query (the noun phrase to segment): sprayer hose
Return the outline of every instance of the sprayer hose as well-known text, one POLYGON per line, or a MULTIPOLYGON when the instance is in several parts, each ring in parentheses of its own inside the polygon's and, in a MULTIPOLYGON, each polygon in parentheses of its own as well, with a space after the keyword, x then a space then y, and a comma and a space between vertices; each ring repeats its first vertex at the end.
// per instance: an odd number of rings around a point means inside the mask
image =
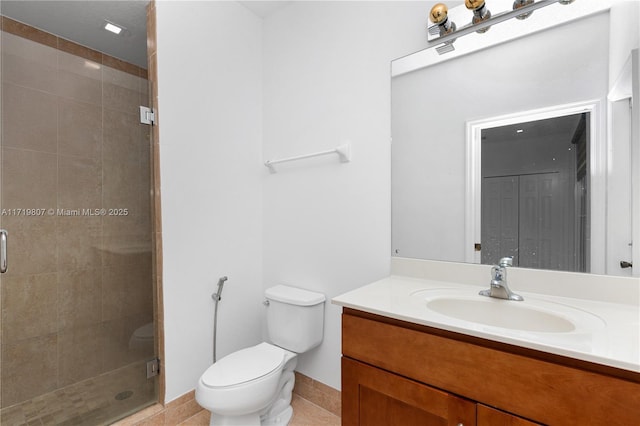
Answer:
POLYGON ((217 359, 216 354, 216 344, 217 338, 216 340, 217 318, 218 306, 219 300, 214 300, 214 311, 213 332, 213 363, 215 363, 217 359))

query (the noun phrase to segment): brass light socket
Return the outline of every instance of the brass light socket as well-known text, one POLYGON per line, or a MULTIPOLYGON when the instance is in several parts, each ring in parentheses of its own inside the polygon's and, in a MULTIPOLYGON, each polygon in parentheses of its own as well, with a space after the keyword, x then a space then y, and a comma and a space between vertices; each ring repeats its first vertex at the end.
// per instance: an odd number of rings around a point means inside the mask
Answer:
POLYGON ((467 9, 472 10, 476 10, 484 6, 485 2, 485 0, 465 0, 465 5, 467 9))
MULTIPOLYGON (((513 10, 517 10, 523 7, 531 4, 534 3, 534 0, 515 0, 513 4, 513 10)), ((529 11, 529 12, 519 15, 516 16, 516 19, 521 20, 523 20, 529 17, 533 12, 534 11, 529 11)))
MULTIPOLYGON (((476 25, 491 18, 491 14, 485 4, 485 0, 465 0, 465 4, 466 8, 473 11, 472 24, 476 25)), ((488 31, 489 27, 486 27, 475 32, 482 33, 488 31)))
POLYGON ((445 4, 441 3, 437 3, 432 7, 429 15, 431 22, 438 25, 442 23, 447 20, 448 14, 448 8, 445 4))

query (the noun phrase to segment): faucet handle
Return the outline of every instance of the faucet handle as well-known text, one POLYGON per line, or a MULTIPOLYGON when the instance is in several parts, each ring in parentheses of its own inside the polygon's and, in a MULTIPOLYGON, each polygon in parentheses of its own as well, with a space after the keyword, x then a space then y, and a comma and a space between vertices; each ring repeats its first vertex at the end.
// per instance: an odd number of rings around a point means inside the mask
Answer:
POLYGON ((513 265, 513 256, 508 256, 510 257, 505 257, 501 258, 499 262, 499 266, 504 267, 513 265))

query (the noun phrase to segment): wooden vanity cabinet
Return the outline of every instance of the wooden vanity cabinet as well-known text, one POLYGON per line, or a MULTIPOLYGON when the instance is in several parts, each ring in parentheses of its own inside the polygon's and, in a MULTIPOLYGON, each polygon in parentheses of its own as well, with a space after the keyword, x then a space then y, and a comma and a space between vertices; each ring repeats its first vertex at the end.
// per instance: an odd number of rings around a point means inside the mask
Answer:
POLYGON ((640 374, 446 331, 345 308, 342 317, 342 421, 344 425, 425 425, 530 426, 539 424, 552 425, 640 425, 640 374))
POLYGON ((457 396, 363 363, 344 357, 342 361, 343 405, 342 419, 344 425, 359 424, 370 426, 411 425, 436 425, 441 426, 476 425, 476 403, 457 396), (350 401, 345 401, 344 397, 351 397, 350 401))
POLYGON ((481 404, 477 404, 477 420, 476 422, 477 426, 534 426, 540 425, 509 413, 503 412, 481 404))

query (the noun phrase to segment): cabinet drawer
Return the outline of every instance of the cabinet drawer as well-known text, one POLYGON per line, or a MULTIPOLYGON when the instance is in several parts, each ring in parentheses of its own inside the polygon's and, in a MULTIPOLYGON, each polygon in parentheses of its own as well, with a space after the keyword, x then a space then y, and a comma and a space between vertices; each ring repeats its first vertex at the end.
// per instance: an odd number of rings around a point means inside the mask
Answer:
POLYGON ((640 424, 640 383, 557 364, 453 339, 366 318, 352 314, 343 314, 343 355, 381 368, 452 393, 544 424, 561 425, 623 425, 640 424))

